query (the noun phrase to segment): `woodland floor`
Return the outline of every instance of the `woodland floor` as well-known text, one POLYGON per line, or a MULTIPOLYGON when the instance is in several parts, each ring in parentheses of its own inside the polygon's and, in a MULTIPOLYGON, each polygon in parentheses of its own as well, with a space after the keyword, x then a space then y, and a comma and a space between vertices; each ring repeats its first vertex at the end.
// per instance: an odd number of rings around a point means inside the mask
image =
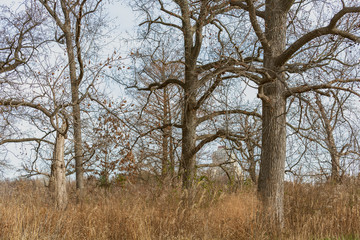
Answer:
POLYGON ((270 231, 267 223, 259 219, 260 206, 256 198, 256 188, 251 186, 243 186, 235 191, 226 186, 215 186, 207 181, 199 183, 191 200, 186 200, 189 196, 178 188, 164 187, 154 184, 127 184, 123 187, 114 187, 108 190, 102 189, 93 185, 87 188, 80 202, 77 200, 73 184, 69 184, 69 192, 70 196, 68 208, 64 211, 59 211, 54 209, 46 188, 40 180, 19 180, 11 182, 7 181, 0 182, 0 239, 137 239, 141 240, 154 239, 286 239, 360 239, 360 182, 353 180, 338 186, 323 184, 318 185, 286 183, 285 198, 285 229, 279 235, 270 231))

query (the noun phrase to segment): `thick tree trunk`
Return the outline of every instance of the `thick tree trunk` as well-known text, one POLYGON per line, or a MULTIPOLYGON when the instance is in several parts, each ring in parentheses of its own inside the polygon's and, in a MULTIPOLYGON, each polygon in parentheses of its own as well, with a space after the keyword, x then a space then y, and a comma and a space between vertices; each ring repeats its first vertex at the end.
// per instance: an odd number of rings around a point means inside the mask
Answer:
POLYGON ((331 182, 335 183, 339 183, 341 182, 340 171, 340 160, 339 153, 338 153, 335 141, 330 123, 331 122, 327 119, 324 119, 325 123, 325 126, 327 134, 327 143, 331 158, 331 182))
POLYGON ((262 146, 260 170, 258 185, 258 189, 261 200, 263 204, 266 219, 276 226, 283 227, 283 216, 284 212, 283 207, 284 181, 284 174, 286 154, 286 116, 285 112, 286 108, 286 100, 283 96, 283 92, 284 88, 282 83, 278 80, 272 83, 269 83, 264 86, 264 94, 269 98, 270 102, 263 101, 263 105, 262 112, 263 116, 262 139, 262 146))
POLYGON ((66 186, 66 171, 64 157, 64 148, 65 138, 61 133, 57 133, 55 146, 52 165, 51 168, 51 173, 49 185, 49 188, 53 196, 56 208, 60 210, 66 209, 68 201, 66 186))
POLYGON ((284 2, 291 2, 282 0, 267 0, 265 14, 265 36, 269 49, 265 49, 264 54, 264 68, 267 69, 270 76, 266 83, 259 87, 259 95, 262 99, 262 146, 260 170, 258 185, 258 192, 264 208, 264 216, 271 225, 276 228, 283 228, 284 224, 283 216, 284 216, 283 196, 284 192, 284 175, 286 155, 286 105, 284 75, 280 66, 275 66, 275 60, 277 56, 285 50, 286 42, 286 16, 288 9, 284 6, 284 2))
POLYGON ((335 140, 332 129, 329 119, 325 118, 326 119, 323 119, 325 123, 325 127, 327 135, 327 141, 328 151, 330 152, 331 160, 331 178, 330 178, 332 183, 339 183, 341 182, 340 169, 340 159, 338 151, 336 145, 335 140))
POLYGON ((182 164, 181 162, 182 170, 182 174, 183 188, 190 189, 193 185, 194 180, 196 175, 196 156, 194 153, 196 146, 196 130, 197 124, 196 122, 197 118, 195 106, 196 106, 196 98, 194 90, 196 82, 196 77, 192 75, 190 70, 185 70, 185 88, 184 95, 185 93, 184 102, 183 118, 182 139, 182 164))
POLYGON ((183 128, 182 137, 182 175, 183 187, 187 189, 191 188, 196 175, 195 165, 196 163, 196 156, 193 152, 195 148, 196 144, 196 111, 192 110, 189 106, 191 104, 185 104, 186 106, 184 112, 183 128))
POLYGON ((183 105, 182 128, 182 153, 180 167, 181 168, 180 173, 182 178, 183 188, 187 189, 191 189, 196 175, 196 157, 195 153, 196 143, 196 130, 197 124, 196 103, 196 95, 198 87, 197 79, 198 75, 196 72, 197 59, 201 48, 202 38, 202 27, 198 24, 195 34, 192 24, 192 13, 190 9, 190 3, 187 1, 176 1, 181 10, 182 16, 182 26, 184 41, 185 74, 184 81, 184 100, 183 105))

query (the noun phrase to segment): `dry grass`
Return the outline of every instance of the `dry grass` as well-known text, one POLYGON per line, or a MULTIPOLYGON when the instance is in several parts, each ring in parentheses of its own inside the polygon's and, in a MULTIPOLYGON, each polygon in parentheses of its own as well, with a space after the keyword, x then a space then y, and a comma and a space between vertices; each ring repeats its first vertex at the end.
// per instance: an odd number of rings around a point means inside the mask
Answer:
MULTIPOLYGON (((93 187, 88 189, 81 203, 76 203, 74 191, 70 193, 70 203, 68 209, 63 212, 54 210, 48 197, 46 189, 41 182, 33 181, 0 182, 0 239, 162 239, 275 239, 273 235, 267 231, 265 225, 257 218, 259 206, 254 188, 243 189, 233 193, 213 188, 199 186, 193 194, 183 193, 179 188, 162 188, 149 185, 133 185, 109 191, 93 187)), ((289 183, 286 187, 285 199, 286 205, 286 229, 277 239, 360 239, 360 185, 356 183, 350 183, 337 187, 326 185, 315 186, 289 183)))

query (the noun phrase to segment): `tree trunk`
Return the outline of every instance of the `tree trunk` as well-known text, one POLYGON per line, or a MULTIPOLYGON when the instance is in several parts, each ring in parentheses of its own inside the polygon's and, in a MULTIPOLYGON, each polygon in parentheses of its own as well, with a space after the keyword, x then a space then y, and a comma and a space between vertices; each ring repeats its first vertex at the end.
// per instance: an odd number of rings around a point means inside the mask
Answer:
MULTIPOLYGON (((72 113, 73 120, 74 138, 75 165, 76 175, 76 185, 77 189, 81 189, 84 187, 83 174, 83 151, 82 147, 81 124, 81 116, 79 92, 79 87, 81 79, 77 77, 77 71, 75 59, 75 53, 73 41, 73 35, 71 31, 71 24, 70 20, 65 22, 66 31, 64 31, 66 42, 67 53, 69 65, 69 69, 71 85, 72 102, 73 106, 72 113)), ((70 13, 68 12, 64 12, 65 15, 70 13)))
POLYGON ((284 212, 283 207, 284 181, 284 176, 286 152, 286 116, 285 112, 286 108, 286 99, 282 96, 284 88, 282 83, 278 80, 265 86, 264 87, 264 94, 269 97, 270 102, 263 101, 262 114, 263 114, 262 141, 262 148, 258 189, 261 200, 263 204, 266 219, 276 226, 283 227, 283 216, 284 212))
POLYGON ((52 165, 51 168, 51 173, 49 185, 49 188, 53 196, 56 208, 60 210, 66 209, 68 201, 66 186, 66 171, 64 157, 64 149, 65 137, 61 134, 57 132, 54 152, 52 165))
POLYGON ((162 137, 162 157, 161 170, 161 174, 163 179, 166 179, 169 173, 169 160, 168 143, 168 137, 166 131, 166 129, 165 128, 162 137))
POLYGON ((247 160, 249 164, 249 166, 248 171, 252 182, 256 185, 258 181, 257 179, 256 168, 255 151, 254 143, 249 139, 247 139, 245 143, 246 143, 247 152, 248 152, 247 160))
POLYGON ((258 189, 259 195, 263 205, 265 218, 273 227, 281 229, 284 225, 283 215, 284 216, 283 196, 284 192, 284 175, 286 155, 286 105, 285 88, 284 84, 285 78, 282 72, 281 66, 275 66, 275 60, 278 54, 282 53, 285 49, 286 43, 286 15, 288 10, 283 4, 287 1, 281 0, 267 0, 265 12, 265 35, 269 48, 264 50, 264 68, 267 69, 270 76, 266 83, 259 87, 259 95, 262 99, 262 144, 261 159, 258 189))
POLYGON ((79 89, 83 74, 84 67, 81 56, 80 37, 80 32, 82 27, 81 22, 83 15, 83 8, 86 1, 82 2, 80 9, 76 7, 80 3, 74 4, 66 0, 59 1, 61 8, 62 16, 55 1, 39 0, 46 9, 57 25, 62 30, 65 40, 68 62, 69 75, 71 84, 72 104, 73 108, 72 115, 73 119, 74 139, 74 143, 76 179, 76 183, 77 189, 82 189, 84 185, 83 180, 83 155, 81 131, 80 101, 79 94, 79 89))
POLYGON ((83 151, 82 144, 81 127, 82 129, 81 123, 80 110, 80 106, 78 94, 78 88, 76 87, 72 87, 72 94, 73 110, 72 114, 74 123, 73 122, 74 134, 74 143, 76 170, 76 185, 77 189, 81 189, 84 187, 83 172, 83 151))
POLYGON ((334 148, 333 150, 332 148, 331 159, 331 166, 332 164, 331 173, 331 181, 334 183, 339 183, 341 182, 340 171, 340 160, 336 150, 336 148, 334 148))
MULTIPOLYGON (((170 172, 170 176, 173 180, 174 179, 175 169, 175 158, 174 141, 172 127, 170 127, 167 129, 168 133, 167 131, 169 138, 169 150, 170 172)), ((168 107, 169 119, 169 123, 172 123, 172 118, 170 105, 170 103, 168 107)))
POLYGON ((329 153, 330 153, 331 159, 331 182, 335 183, 339 183, 341 181, 340 176, 340 159, 338 151, 336 146, 335 139, 333 133, 333 129, 331 125, 331 122, 329 118, 326 114, 325 110, 322 103, 321 104, 320 98, 317 94, 316 97, 316 103, 319 109, 323 124, 324 129, 325 127, 326 135, 326 141, 329 153))
POLYGON ((182 175, 183 187, 187 189, 191 188, 196 174, 195 171, 196 156, 193 152, 195 148, 196 144, 196 112, 189 107, 189 104, 185 104, 186 106, 184 112, 184 116, 182 138, 182 175))
POLYGON ((184 95, 185 93, 184 102, 183 118, 182 139, 182 174, 183 188, 189 189, 193 186, 193 182, 195 178, 196 174, 196 167, 195 169, 196 161, 196 156, 194 153, 196 146, 196 128, 197 124, 196 121, 197 119, 195 105, 196 107, 196 97, 194 92, 196 81, 195 82, 196 77, 191 74, 189 70, 185 69, 185 82, 184 95))
MULTIPOLYGON (((167 178, 169 176, 170 170, 169 150, 169 136, 170 138, 169 132, 169 128, 171 127, 167 126, 169 127, 164 128, 162 136, 162 178, 163 180, 167 178)), ((166 88, 163 91, 163 123, 161 124, 165 125, 169 124, 170 120, 169 118, 168 107, 169 101, 166 88)))
POLYGON ((175 171, 175 156, 174 143, 172 134, 172 130, 170 127, 169 132, 170 137, 169 148, 169 153, 170 169, 170 176, 173 180, 174 179, 175 171))
POLYGON ((252 155, 250 159, 250 160, 249 173, 250 177, 252 182, 256 185, 258 181, 257 182, 256 167, 256 162, 254 157, 252 155))

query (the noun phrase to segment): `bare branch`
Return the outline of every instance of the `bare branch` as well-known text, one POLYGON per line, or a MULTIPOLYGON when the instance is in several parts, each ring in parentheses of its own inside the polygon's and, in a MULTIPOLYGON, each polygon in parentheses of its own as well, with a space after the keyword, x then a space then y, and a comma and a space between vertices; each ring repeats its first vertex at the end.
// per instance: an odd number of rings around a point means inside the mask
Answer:
POLYGON ((205 116, 198 118, 197 122, 197 126, 198 125, 203 122, 213 118, 217 116, 229 114, 241 114, 253 116, 260 118, 262 117, 261 114, 260 114, 256 112, 255 111, 251 112, 244 110, 236 109, 238 110, 228 110, 216 111, 205 116))
POLYGON ((30 142, 34 141, 40 143, 40 142, 44 142, 49 144, 54 145, 54 143, 45 139, 41 138, 22 138, 20 139, 5 139, 1 141, 0 140, 0 145, 2 145, 8 143, 15 143, 26 142, 30 142))
POLYGON ((1 105, 5 106, 16 107, 23 106, 28 107, 39 110, 45 114, 46 116, 51 117, 53 116, 53 114, 45 108, 38 104, 22 101, 10 99, 0 99, 0 107, 1 105))
POLYGON ((137 90, 146 91, 153 91, 159 89, 165 88, 167 85, 171 84, 175 84, 181 87, 182 88, 184 88, 184 83, 177 79, 171 78, 161 83, 157 82, 155 83, 151 83, 148 87, 144 88, 140 88, 137 86, 130 86, 126 88, 136 88, 137 90))
POLYGON ((317 85, 304 85, 296 87, 290 88, 285 94, 286 97, 288 97, 294 94, 298 93, 302 93, 324 89, 337 89, 347 91, 352 93, 355 95, 360 97, 360 94, 355 91, 351 90, 351 89, 334 86, 334 84, 340 83, 344 84, 347 83, 351 83, 360 82, 360 79, 355 79, 337 79, 330 81, 327 83, 325 83, 317 85))
POLYGON ((281 66, 289 60, 293 54, 306 44, 312 40, 318 37, 329 34, 338 35, 356 42, 360 43, 360 38, 352 34, 340 30, 335 28, 337 23, 345 14, 350 13, 360 13, 360 7, 347 7, 349 8, 344 8, 334 15, 330 22, 328 26, 316 29, 304 35, 287 48, 282 54, 278 56, 275 62, 277 66, 281 66))
POLYGON ((248 4, 248 9, 250 20, 256 35, 261 43, 261 44, 265 51, 270 52, 270 46, 265 36, 265 35, 261 29, 261 28, 256 18, 256 13, 255 8, 253 4, 252 0, 246 0, 247 6, 248 4))
POLYGON ((236 138, 238 140, 243 140, 247 137, 244 136, 231 133, 228 132, 224 130, 220 129, 214 134, 209 134, 201 136, 198 137, 197 140, 202 140, 198 144, 193 151, 193 154, 195 154, 199 151, 200 151, 202 147, 206 144, 211 142, 218 138, 222 137, 223 138, 227 138, 232 139, 236 138))
MULTIPOLYGON (((244 5, 245 0, 231 0, 229 1, 231 6, 235 6, 240 8, 241 9, 248 11, 249 11, 249 6, 245 4, 244 5)), ((255 10, 256 16, 263 18, 265 18, 265 13, 263 11, 255 10)))

